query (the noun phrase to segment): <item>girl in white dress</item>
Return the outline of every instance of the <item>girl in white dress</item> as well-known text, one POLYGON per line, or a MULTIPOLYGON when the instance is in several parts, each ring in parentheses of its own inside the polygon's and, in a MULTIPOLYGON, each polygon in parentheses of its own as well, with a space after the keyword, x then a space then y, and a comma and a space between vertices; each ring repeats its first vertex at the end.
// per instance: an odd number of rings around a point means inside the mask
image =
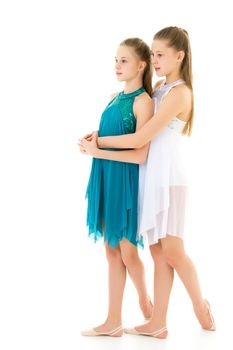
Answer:
POLYGON ((191 135, 193 120, 193 102, 191 52, 188 34, 185 30, 175 27, 167 27, 155 34, 152 45, 152 60, 157 76, 166 76, 165 80, 156 84, 153 97, 155 102, 155 114, 139 131, 130 135, 97 138, 97 134, 87 135, 81 142, 84 151, 90 154, 94 157, 136 163, 140 164, 139 188, 138 237, 147 235, 154 264, 155 271, 154 278, 154 306, 153 315, 148 323, 131 329, 126 329, 125 332, 135 334, 152 336, 158 338, 166 338, 168 333, 166 325, 166 319, 170 293, 172 286, 175 269, 187 290, 191 299, 195 313, 203 329, 210 330, 215 330, 215 324, 208 301, 203 298, 194 264, 186 254, 183 241, 185 214, 188 191, 188 185, 184 170, 180 149, 182 135, 191 135), (97 149, 97 141, 100 148, 134 148, 131 150, 117 152, 97 149), (142 155, 141 148, 151 140, 147 161, 142 155))

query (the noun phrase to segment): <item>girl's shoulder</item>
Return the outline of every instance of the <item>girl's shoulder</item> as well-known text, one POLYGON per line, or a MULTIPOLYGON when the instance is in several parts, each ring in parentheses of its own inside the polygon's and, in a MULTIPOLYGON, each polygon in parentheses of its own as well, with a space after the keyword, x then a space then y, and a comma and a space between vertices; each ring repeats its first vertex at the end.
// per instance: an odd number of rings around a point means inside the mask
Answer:
POLYGON ((146 91, 137 96, 135 98, 133 106, 133 109, 135 113, 136 114, 141 111, 146 111, 148 110, 152 113, 154 109, 154 102, 153 100, 147 92, 146 91))
POLYGON ((179 96, 184 99, 187 99, 192 98, 192 92, 190 88, 185 84, 187 83, 184 83, 180 84, 171 89, 172 91, 173 89, 173 93, 179 96))
POLYGON ((187 117, 190 113, 192 106, 192 101, 193 101, 191 89, 184 83, 185 84, 180 84, 171 88, 169 92, 164 97, 161 104, 162 107, 162 103, 164 107, 167 105, 169 109, 173 109, 176 110, 176 116, 179 116, 180 119, 186 121, 184 117, 187 117))
POLYGON ((139 95, 136 96, 134 102, 134 104, 139 104, 152 103, 153 101, 153 100, 150 96, 150 95, 145 91, 143 92, 139 95))

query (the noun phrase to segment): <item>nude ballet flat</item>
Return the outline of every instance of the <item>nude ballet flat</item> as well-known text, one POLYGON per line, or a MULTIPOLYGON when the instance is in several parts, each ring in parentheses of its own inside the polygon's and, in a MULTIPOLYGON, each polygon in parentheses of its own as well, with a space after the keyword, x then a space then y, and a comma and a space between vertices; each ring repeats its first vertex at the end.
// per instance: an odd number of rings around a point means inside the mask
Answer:
POLYGON ((90 337, 97 336, 107 336, 118 337, 122 336, 122 326, 120 326, 108 332, 99 332, 92 329, 85 331, 81 331, 81 335, 86 336, 92 336, 90 337))
POLYGON ((161 328, 152 332, 140 332, 138 331, 134 328, 128 328, 124 329, 124 332, 128 334, 138 335, 154 337, 159 339, 163 339, 167 338, 168 332, 166 327, 162 327, 164 328, 161 328))
POLYGON ((212 314, 209 302, 206 300, 205 301, 206 305, 208 310, 211 321, 211 327, 209 328, 202 328, 209 331, 214 331, 216 330, 216 326, 214 318, 212 314))

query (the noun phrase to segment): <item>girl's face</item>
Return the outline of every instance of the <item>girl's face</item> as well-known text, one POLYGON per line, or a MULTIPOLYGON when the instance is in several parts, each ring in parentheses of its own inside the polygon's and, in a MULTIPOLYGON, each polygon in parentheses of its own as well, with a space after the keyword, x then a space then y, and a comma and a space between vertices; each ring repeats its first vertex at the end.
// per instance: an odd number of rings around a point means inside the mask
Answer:
POLYGON ((152 56, 152 63, 158 77, 166 76, 172 73, 178 69, 179 71, 182 60, 184 56, 184 52, 182 51, 177 51, 173 48, 168 46, 168 44, 166 40, 162 40, 157 39, 153 40, 151 52, 152 56))
POLYGON ((130 81, 140 76, 142 73, 145 67, 146 63, 139 60, 139 59, 134 52, 133 48, 128 47, 124 45, 123 45, 118 48, 115 59, 115 70, 117 78, 120 81, 130 81))

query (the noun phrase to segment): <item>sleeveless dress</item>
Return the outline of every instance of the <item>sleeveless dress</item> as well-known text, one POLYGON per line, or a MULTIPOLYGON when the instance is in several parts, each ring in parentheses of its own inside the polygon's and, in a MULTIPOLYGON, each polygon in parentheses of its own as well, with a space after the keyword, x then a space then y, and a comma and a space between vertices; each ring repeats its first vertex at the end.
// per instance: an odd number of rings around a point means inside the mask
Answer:
MULTIPOLYGON (((89 229, 89 235, 96 241, 103 237, 105 242, 107 241, 110 248, 115 248, 124 237, 136 246, 139 245, 143 247, 143 243, 142 239, 137 239, 137 221, 138 199, 138 186, 139 168, 138 164, 129 163, 93 158, 91 171, 86 193, 86 197, 88 201, 87 216, 87 225, 89 229)), ((110 101, 103 113, 100 121, 99 130, 99 136, 113 136, 125 134, 134 133, 136 129, 136 119, 133 112, 133 105, 135 97, 146 91, 143 87, 133 92, 126 94, 122 92, 110 101)), ((121 149, 110 149, 114 151, 121 151, 121 149)))
MULTIPOLYGON (((151 141, 147 159, 147 161, 139 167, 139 201, 138 210, 139 216, 138 221, 138 232, 137 237, 143 239, 147 238, 150 245, 157 243, 159 239, 166 237, 168 235, 176 236, 182 238, 184 233, 185 215, 186 204, 188 193, 188 184, 182 160, 182 131, 186 123, 174 116, 167 126, 151 141)), ((160 87, 154 92, 153 97, 155 104, 155 108, 158 108, 164 97, 168 94, 171 89, 180 84, 185 83, 182 79, 169 84, 162 83, 160 87)))

